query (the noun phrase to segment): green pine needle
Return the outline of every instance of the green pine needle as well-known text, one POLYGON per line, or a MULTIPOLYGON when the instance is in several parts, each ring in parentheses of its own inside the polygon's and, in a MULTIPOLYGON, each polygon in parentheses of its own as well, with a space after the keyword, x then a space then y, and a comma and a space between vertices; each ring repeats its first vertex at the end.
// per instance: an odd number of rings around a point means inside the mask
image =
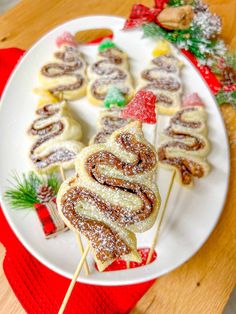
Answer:
POLYGON ((228 92, 221 90, 215 95, 215 96, 218 104, 221 105, 226 104, 230 104, 234 106, 235 108, 236 106, 236 91, 228 92))
POLYGON ((169 31, 171 30, 166 30, 154 23, 143 24, 142 28, 144 35, 144 37, 148 37, 163 38, 169 41, 178 47, 184 48, 188 50, 194 54, 198 59, 205 59, 207 55, 216 53, 217 41, 212 41, 207 39, 202 36, 201 31, 198 26, 192 25, 189 29, 185 30, 177 30, 169 31))
POLYGON ((46 178, 40 177, 33 172, 31 172, 27 175, 23 174, 21 179, 17 173, 12 174, 12 179, 13 180, 9 181, 12 187, 8 189, 5 193, 5 197, 8 202, 12 208, 16 208, 20 209, 25 208, 31 208, 36 203, 40 203, 37 197, 37 191, 40 185, 47 184, 45 185, 51 186, 56 196, 56 194, 59 188, 59 183, 58 179, 56 175, 50 175, 46 178))
POLYGON ((236 69, 236 51, 231 51, 227 53, 225 59, 226 65, 234 69, 235 71, 236 69))
POLYGON ((59 183, 58 176, 55 174, 50 174, 52 175, 47 176, 47 178, 46 182, 48 186, 52 187, 53 190, 55 194, 56 195, 58 191, 60 186, 60 181, 59 183))
POLYGON ((175 6, 175 7, 179 6, 183 6, 185 3, 185 1, 183 0, 169 0, 168 3, 169 6, 175 6))

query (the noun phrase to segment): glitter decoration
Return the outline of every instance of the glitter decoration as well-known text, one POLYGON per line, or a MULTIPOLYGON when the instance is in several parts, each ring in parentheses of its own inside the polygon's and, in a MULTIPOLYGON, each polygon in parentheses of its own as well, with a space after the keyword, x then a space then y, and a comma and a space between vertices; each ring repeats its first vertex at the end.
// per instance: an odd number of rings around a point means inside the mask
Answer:
POLYGON ((124 107, 126 103, 126 100, 124 96, 120 90, 115 86, 113 86, 113 85, 109 87, 107 94, 104 100, 104 104, 106 108, 110 108, 112 105, 116 105, 119 107, 124 107))
POLYGON ((193 25, 194 23, 195 27, 199 27, 199 29, 201 33, 204 37, 208 39, 212 38, 216 38, 220 33, 222 29, 222 24, 221 19, 218 15, 214 14, 213 14, 208 10, 203 12, 198 12, 195 16, 193 20, 193 25))

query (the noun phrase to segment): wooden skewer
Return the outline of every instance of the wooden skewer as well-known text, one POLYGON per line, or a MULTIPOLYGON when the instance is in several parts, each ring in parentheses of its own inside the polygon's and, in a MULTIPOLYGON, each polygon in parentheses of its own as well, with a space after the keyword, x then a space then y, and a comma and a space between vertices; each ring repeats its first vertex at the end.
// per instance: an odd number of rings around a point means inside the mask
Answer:
MULTIPOLYGON (((78 233, 77 232, 77 237, 76 235, 78 245, 81 253, 82 254, 84 253, 84 249, 80 234, 78 233)), ((85 260, 84 267, 86 275, 89 275, 90 273, 90 272, 86 258, 85 260)), ((63 181, 67 180, 66 179, 64 171, 64 170, 60 165, 60 173, 63 181)))
POLYGON ((163 207, 161 214, 160 219, 157 225, 156 231, 155 232, 150 250, 148 256, 146 263, 147 264, 149 264, 151 260, 153 253, 157 243, 160 233, 161 226, 164 218, 168 202, 169 198, 173 185, 176 173, 176 170, 174 170, 172 174, 171 180, 170 183, 163 207))
POLYGON ((78 265, 71 282, 65 296, 60 308, 58 314, 62 314, 63 313, 65 309, 71 294, 76 283, 78 277, 80 273, 87 255, 89 251, 90 247, 89 245, 88 245, 85 250, 78 265))
POLYGON ((130 261, 127 261, 126 264, 127 269, 130 269, 130 261))
MULTIPOLYGON (((79 232, 77 235, 77 242, 80 249, 81 254, 85 253, 84 252, 84 249, 82 241, 79 232)), ((87 261, 85 258, 84 267, 86 275, 89 275, 90 273, 90 272, 87 261)))
POLYGON ((63 181, 67 180, 66 179, 64 171, 64 170, 60 165, 60 173, 63 181))

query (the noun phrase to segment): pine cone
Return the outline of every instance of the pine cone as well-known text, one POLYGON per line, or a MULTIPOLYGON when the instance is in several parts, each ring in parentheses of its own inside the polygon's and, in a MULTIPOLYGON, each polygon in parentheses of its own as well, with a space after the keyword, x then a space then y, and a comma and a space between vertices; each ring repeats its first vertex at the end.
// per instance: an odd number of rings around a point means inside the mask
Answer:
POLYGON ((46 185, 43 185, 39 186, 37 193, 37 197, 41 204, 42 203, 46 203, 50 201, 54 196, 54 192, 51 186, 49 186, 45 184, 46 185))
POLYGON ((236 71, 231 67, 225 67, 222 73, 222 75, 221 82, 225 85, 232 85, 236 83, 236 71))

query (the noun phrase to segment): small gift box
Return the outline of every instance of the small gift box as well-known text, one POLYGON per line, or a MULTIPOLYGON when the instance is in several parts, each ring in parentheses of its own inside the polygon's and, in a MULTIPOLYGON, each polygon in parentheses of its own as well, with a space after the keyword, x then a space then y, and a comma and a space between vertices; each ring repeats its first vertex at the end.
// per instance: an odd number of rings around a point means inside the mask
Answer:
POLYGON ((29 208, 34 208, 42 226, 46 240, 47 239, 57 236, 60 233, 68 230, 62 219, 61 219, 57 208, 56 201, 56 195, 59 187, 59 183, 58 179, 56 175, 52 175, 45 177, 40 177, 33 172, 31 172, 27 175, 23 174, 23 177, 21 178, 17 175, 13 175, 14 183, 12 183, 13 187, 6 191, 5 196, 9 202, 12 208, 22 209, 29 208))

